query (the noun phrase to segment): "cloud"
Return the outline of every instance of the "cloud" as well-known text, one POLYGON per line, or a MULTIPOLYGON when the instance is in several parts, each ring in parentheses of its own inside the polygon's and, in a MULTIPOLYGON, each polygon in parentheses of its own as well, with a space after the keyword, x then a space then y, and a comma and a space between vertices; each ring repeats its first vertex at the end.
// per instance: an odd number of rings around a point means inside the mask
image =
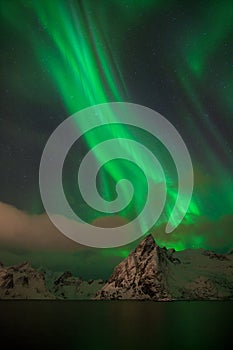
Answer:
POLYGON ((96 219, 92 222, 92 226, 93 225, 97 227, 102 227, 107 228, 118 227, 127 224, 128 222, 129 221, 124 218, 119 216, 113 216, 109 217, 100 217, 96 219))
MULTIPOLYGON (((86 278, 107 278, 114 268, 123 258, 121 252, 121 248, 103 249, 91 248, 77 243, 71 240, 61 233, 51 222, 46 214, 38 215, 30 215, 10 205, 0 202, 0 261, 7 265, 17 264, 23 261, 28 260, 33 266, 38 267, 42 266, 51 270, 60 271, 69 270, 77 276, 82 276, 86 278)), ((106 227, 112 227, 125 224, 127 222, 118 217, 106 217, 95 220, 93 224, 97 226, 106 227)))
POLYGON ((63 235, 51 222, 46 214, 38 215, 30 215, 10 205, 0 202, 0 242, 1 248, 6 247, 13 248, 15 247, 27 250, 63 250, 74 250, 81 249, 82 246, 63 235))
MULTIPOLYGON (((89 247, 84 246, 75 242, 68 238, 57 229, 50 220, 47 214, 35 215, 30 215, 10 205, 0 202, 0 245, 2 249, 5 248, 22 250, 59 251, 74 251, 82 249, 89 249, 89 247)), ((110 217, 104 217, 96 219, 93 223, 94 226, 107 228, 120 226, 126 224, 128 221, 118 216, 112 216, 110 217)), ((67 226, 78 231, 84 235, 89 233, 88 225, 87 225, 67 219, 61 216, 56 216, 60 223, 64 224, 67 226)))

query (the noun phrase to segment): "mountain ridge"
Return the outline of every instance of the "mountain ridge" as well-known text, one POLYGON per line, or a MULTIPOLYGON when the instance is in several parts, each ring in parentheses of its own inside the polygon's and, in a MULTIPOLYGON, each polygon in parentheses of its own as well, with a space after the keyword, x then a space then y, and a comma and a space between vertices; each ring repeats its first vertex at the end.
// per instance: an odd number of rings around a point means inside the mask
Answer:
POLYGON ((228 300, 233 299, 233 254, 218 254, 211 251, 201 250, 185 250, 177 253, 174 249, 161 248, 157 245, 152 235, 148 235, 135 249, 134 251, 115 268, 107 283, 96 295, 97 300, 133 299, 142 300, 172 301, 173 300, 228 300))
POLYGON ((11 266, 5 266, 0 262, 0 299, 40 299, 63 300, 118 300, 123 299, 164 301, 183 300, 233 300, 233 251, 227 254, 218 254, 214 252, 201 249, 196 250, 188 249, 180 252, 157 245, 152 235, 147 235, 131 253, 120 263, 116 266, 112 274, 107 281, 91 279, 87 280, 74 276, 69 271, 57 272, 32 268, 29 262, 11 266))

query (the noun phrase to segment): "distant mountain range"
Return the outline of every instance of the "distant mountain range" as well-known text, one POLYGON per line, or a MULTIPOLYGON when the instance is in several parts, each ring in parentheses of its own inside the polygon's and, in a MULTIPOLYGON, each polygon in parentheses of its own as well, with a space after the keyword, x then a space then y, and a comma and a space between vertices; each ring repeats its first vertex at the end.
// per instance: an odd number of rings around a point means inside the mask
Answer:
POLYGON ((128 299, 165 301, 180 300, 233 300, 233 252, 226 254, 217 254, 213 252, 200 249, 196 250, 186 250, 178 252, 172 249, 161 248, 155 242, 152 236, 148 235, 127 258, 122 261, 114 270, 108 281, 104 282, 102 279, 86 281, 79 277, 75 277, 69 272, 55 272, 32 268, 28 262, 19 265, 9 266, 0 265, 0 299, 66 299, 70 300, 79 299, 111 300, 128 299))
POLYGON ((71 299, 69 300, 78 299, 90 299, 94 297, 99 289, 104 286, 104 281, 100 279, 98 280, 93 280, 85 281, 78 277, 74 277, 69 271, 63 273, 48 271, 41 269, 37 270, 31 267, 29 263, 27 262, 22 264, 6 267, 1 264, 0 269, 0 299, 71 299))

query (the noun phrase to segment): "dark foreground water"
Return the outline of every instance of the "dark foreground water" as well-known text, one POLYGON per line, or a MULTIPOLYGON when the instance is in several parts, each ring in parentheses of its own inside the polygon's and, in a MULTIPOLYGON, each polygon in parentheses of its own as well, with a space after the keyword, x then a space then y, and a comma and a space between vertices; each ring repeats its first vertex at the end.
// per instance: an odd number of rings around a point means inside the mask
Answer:
POLYGON ((117 302, 86 301, 0 301, 0 344, 6 344, 1 349, 82 349, 109 349, 175 349, 179 350, 186 349, 223 349, 227 339, 231 339, 232 345, 233 321, 233 302, 176 302, 164 303, 127 301, 117 302))

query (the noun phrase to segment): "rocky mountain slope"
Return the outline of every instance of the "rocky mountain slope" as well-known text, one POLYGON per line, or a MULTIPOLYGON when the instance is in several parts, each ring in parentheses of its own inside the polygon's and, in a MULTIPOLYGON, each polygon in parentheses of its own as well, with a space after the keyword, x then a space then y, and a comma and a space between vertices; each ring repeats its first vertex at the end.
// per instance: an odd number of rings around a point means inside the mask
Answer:
POLYGON ((25 263, 8 267, 3 266, 3 264, 0 265, 0 299, 55 299, 55 298, 46 287, 44 274, 32 268, 28 262, 25 263))
POLYGON ((0 299, 68 299, 72 300, 77 299, 90 299, 94 297, 96 293, 104 284, 104 280, 93 280, 85 281, 78 277, 74 277, 70 272, 61 273, 57 272, 46 271, 42 269, 37 270, 31 267, 29 263, 27 262, 21 264, 7 267, 0 263, 0 299))
POLYGON ((233 253, 223 255, 201 249, 197 250, 185 250, 180 252, 176 252, 172 249, 160 248, 155 242, 152 236, 148 235, 128 257, 117 266, 107 283, 101 290, 97 292, 96 299, 106 300, 123 299, 156 300, 162 301, 175 300, 216 300, 233 299, 233 253))
POLYGON ((104 281, 100 279, 98 280, 93 280, 86 281, 78 277, 74 277, 70 272, 65 272, 58 278, 54 281, 53 286, 51 290, 56 297, 60 299, 89 299, 93 298, 98 290, 103 287, 104 281))

